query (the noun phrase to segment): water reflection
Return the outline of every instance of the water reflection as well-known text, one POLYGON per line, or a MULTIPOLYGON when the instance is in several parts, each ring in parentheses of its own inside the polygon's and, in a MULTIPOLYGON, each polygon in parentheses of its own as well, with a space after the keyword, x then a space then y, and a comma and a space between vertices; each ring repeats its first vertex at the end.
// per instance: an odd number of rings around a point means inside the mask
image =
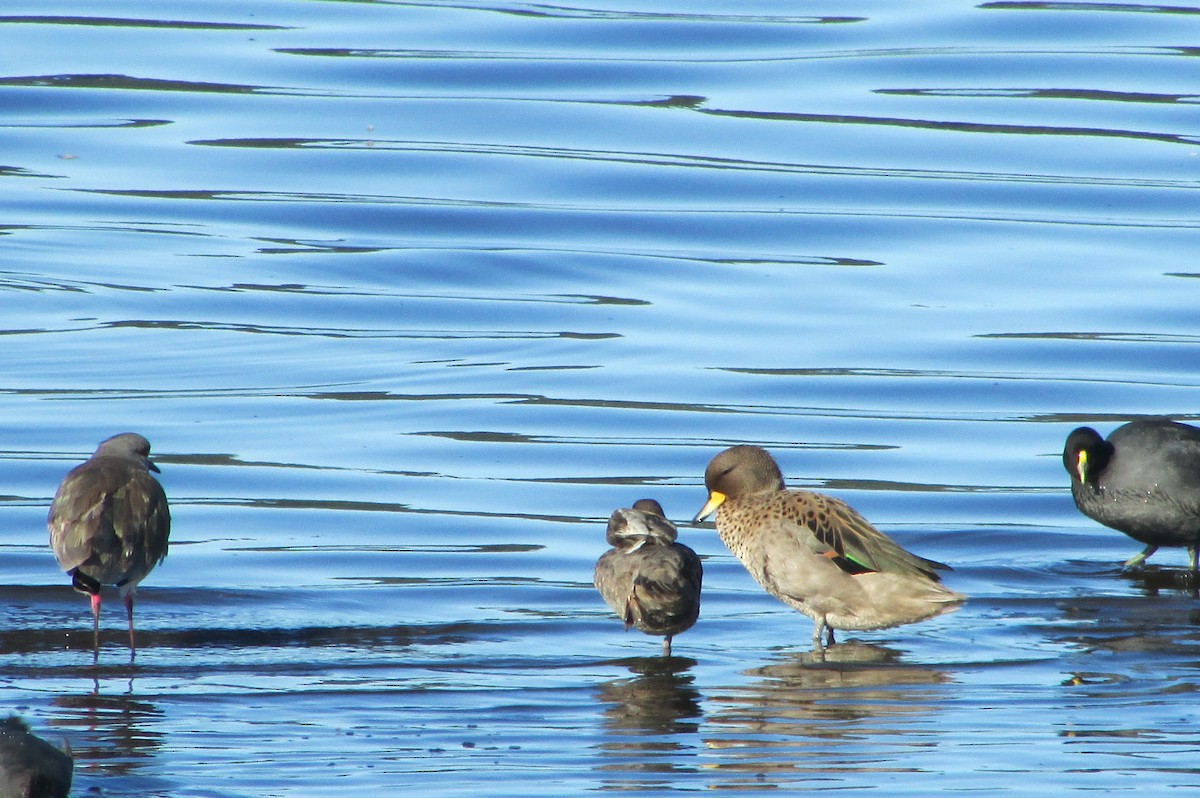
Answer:
MULTIPOLYGON (((701 695, 694 686, 694 676, 690 671, 697 663, 693 659, 681 657, 648 657, 631 660, 629 667, 635 678, 624 678, 600 684, 599 698, 608 705, 604 710, 605 729, 611 734, 644 736, 648 735, 696 732, 703 714, 700 704, 701 695)), ((611 750, 627 750, 631 745, 636 748, 637 744, 623 742, 611 745, 611 750)))
POLYGON ((606 737, 598 748, 605 761, 597 769, 609 774, 623 773, 623 777, 603 776, 606 787, 622 789, 668 788, 660 774, 695 770, 694 752, 700 743, 688 740, 690 736, 698 734, 704 713, 701 704, 701 695, 694 685, 695 660, 679 657, 654 657, 626 660, 633 678, 624 677, 600 684, 598 693, 606 737))
POLYGON ((1154 565, 1131 569, 1126 569, 1121 572, 1120 577, 1141 590, 1144 595, 1150 597, 1157 597, 1163 594, 1185 595, 1194 598, 1200 598, 1200 582, 1197 578, 1197 574, 1189 568, 1171 568, 1154 565))
MULTIPOLYGON (((1153 653, 1155 663, 1152 673, 1194 673, 1198 667, 1195 654, 1200 643, 1200 606, 1195 602, 1195 586, 1179 587, 1175 579, 1180 573, 1171 569, 1147 568, 1121 574, 1121 578, 1139 585, 1153 600, 1136 596, 1093 596, 1072 598, 1060 603, 1060 611, 1067 624, 1056 623, 1046 628, 1048 637, 1060 637, 1083 650, 1082 660, 1097 651, 1119 654, 1153 653), (1170 579, 1170 588, 1164 587, 1163 579, 1170 579)), ((1135 676, 1134 670, 1144 670, 1141 661, 1126 661, 1119 657, 1105 660, 1105 664, 1115 669, 1125 667, 1130 669, 1126 675, 1135 676)))
POLYGON ((119 774, 127 774, 139 768, 144 761, 154 756, 162 747, 166 735, 154 730, 162 721, 163 713, 155 704, 133 693, 134 677, 130 676, 126 684, 126 692, 119 694, 101 694, 101 679, 98 674, 93 682, 93 689, 90 693, 58 696, 52 702, 61 709, 53 722, 58 728, 78 730, 70 736, 71 746, 77 763, 87 763, 88 768, 119 774))
POLYGON ((735 109, 705 108, 697 111, 711 116, 811 124, 817 123, 905 128, 934 131, 948 131, 985 134, 1087 137, 1150 141, 1193 146, 1196 142, 1195 137, 1165 132, 1121 128, 1083 127, 1060 125, 984 123, 962 121, 935 121, 917 118, 875 117, 862 115, 826 114, 735 109))
POLYGON ((812 652, 790 654, 781 660, 745 672, 749 683, 727 689, 727 693, 713 698, 722 706, 711 717, 703 740, 710 750, 718 753, 716 767, 728 778, 752 777, 757 786, 784 786, 800 774, 817 773, 827 779, 837 772, 912 771, 905 752, 915 745, 936 745, 934 717, 945 708, 943 685, 951 681, 948 675, 935 667, 905 664, 899 651, 866 643, 850 642, 831 647, 824 655, 812 652))
MULTIPOLYGON (((139 78, 123 75, 99 75, 58 74, 54 75, 38 75, 0 78, 0 86, 26 86, 70 88, 144 90, 179 92, 184 91, 229 93, 234 94, 271 93, 275 90, 264 87, 189 81, 139 78)), ((164 120, 138 120, 144 125, 154 125, 165 124, 164 120)))
POLYGON ((80 15, 0 15, 0 24, 15 25, 30 25, 34 24, 51 25, 89 26, 109 28, 142 28, 188 30, 252 31, 287 30, 285 26, 278 25, 167 19, 162 20, 145 18, 84 16, 80 15))

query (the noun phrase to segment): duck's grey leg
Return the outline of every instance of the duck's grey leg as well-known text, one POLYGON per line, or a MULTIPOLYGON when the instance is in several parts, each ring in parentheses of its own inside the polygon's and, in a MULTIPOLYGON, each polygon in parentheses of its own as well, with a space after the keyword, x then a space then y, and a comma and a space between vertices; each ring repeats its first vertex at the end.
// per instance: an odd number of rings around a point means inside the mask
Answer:
POLYGON ((827 628, 832 638, 832 630, 828 626, 825 618, 823 616, 818 619, 814 619, 815 626, 813 636, 813 645, 814 651, 823 651, 824 646, 823 638, 827 628))

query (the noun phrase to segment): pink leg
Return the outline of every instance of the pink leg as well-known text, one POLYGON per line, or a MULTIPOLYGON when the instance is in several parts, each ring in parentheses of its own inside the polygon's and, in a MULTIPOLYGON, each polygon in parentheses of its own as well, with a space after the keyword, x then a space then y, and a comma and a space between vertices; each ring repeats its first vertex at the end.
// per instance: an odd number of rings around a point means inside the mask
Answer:
POLYGON ((124 601, 127 612, 129 629, 129 633, 131 656, 131 660, 136 656, 136 649, 134 629, 134 595, 132 591, 124 595, 124 601))
POLYGON ((99 620, 101 605, 101 597, 99 593, 90 595, 91 607, 94 620, 94 660, 98 660, 99 646, 99 620))

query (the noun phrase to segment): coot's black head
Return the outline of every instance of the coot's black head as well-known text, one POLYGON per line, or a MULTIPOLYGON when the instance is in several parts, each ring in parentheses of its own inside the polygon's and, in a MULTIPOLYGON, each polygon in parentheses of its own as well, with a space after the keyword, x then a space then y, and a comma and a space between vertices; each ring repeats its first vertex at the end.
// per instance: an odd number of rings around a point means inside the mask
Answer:
POLYGON ((1064 467, 1071 474, 1072 482, 1077 481, 1083 484, 1094 484, 1107 466, 1114 452, 1113 445, 1103 439, 1100 434, 1090 427, 1081 427, 1074 430, 1068 435, 1063 454, 1064 467))

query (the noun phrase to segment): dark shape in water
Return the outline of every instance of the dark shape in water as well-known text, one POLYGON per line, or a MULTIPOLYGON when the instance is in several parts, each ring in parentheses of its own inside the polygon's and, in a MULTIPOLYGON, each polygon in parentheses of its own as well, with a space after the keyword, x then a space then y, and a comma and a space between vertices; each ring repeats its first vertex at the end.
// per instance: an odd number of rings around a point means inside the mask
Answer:
POLYGON ((1133 421, 1117 428, 1105 440, 1091 427, 1081 427, 1072 431, 1067 438, 1063 454, 1064 466, 1070 475, 1073 499, 1082 513, 1147 545, 1143 551, 1125 562, 1126 568, 1140 565, 1161 546, 1183 546, 1187 548, 1192 571, 1197 571, 1200 540, 1200 429, 1163 418, 1147 418, 1133 421))
POLYGON ((723 450, 709 464, 704 475, 710 498, 692 522, 696 523, 718 510, 716 525, 720 537, 765 591, 814 620, 813 649, 822 650, 822 636, 827 632, 826 646, 835 643, 833 629, 874 630, 925 620, 957 609, 967 597, 943 587, 936 570, 950 570, 946 565, 914 555, 887 537, 847 504, 835 498, 802 490, 787 490, 781 473, 773 457, 761 447, 742 445, 723 450))
POLYGON ((101 584, 116 584, 127 608, 131 658, 136 654, 133 613, 134 597, 137 585, 167 555, 170 518, 166 494, 150 472, 160 470, 149 458, 150 445, 146 438, 135 433, 121 433, 102 442, 89 460, 73 469, 59 486, 48 516, 50 542, 61 568, 71 575, 74 589, 90 595, 94 622, 94 655, 98 658, 101 584))
POLYGON ((71 756, 31 733, 25 723, 18 716, 11 716, 0 722, 0 798, 67 798, 71 786, 73 762, 71 756))
POLYGON ((661 506, 655 500, 643 499, 636 502, 632 509, 617 509, 609 519, 606 538, 613 548, 601 555, 595 568, 594 584, 609 605, 624 622, 627 630, 632 626, 649 635, 664 635, 663 656, 671 656, 672 637, 694 626, 699 614, 703 568, 699 558, 691 548, 677 542, 677 528, 666 519, 661 506))

